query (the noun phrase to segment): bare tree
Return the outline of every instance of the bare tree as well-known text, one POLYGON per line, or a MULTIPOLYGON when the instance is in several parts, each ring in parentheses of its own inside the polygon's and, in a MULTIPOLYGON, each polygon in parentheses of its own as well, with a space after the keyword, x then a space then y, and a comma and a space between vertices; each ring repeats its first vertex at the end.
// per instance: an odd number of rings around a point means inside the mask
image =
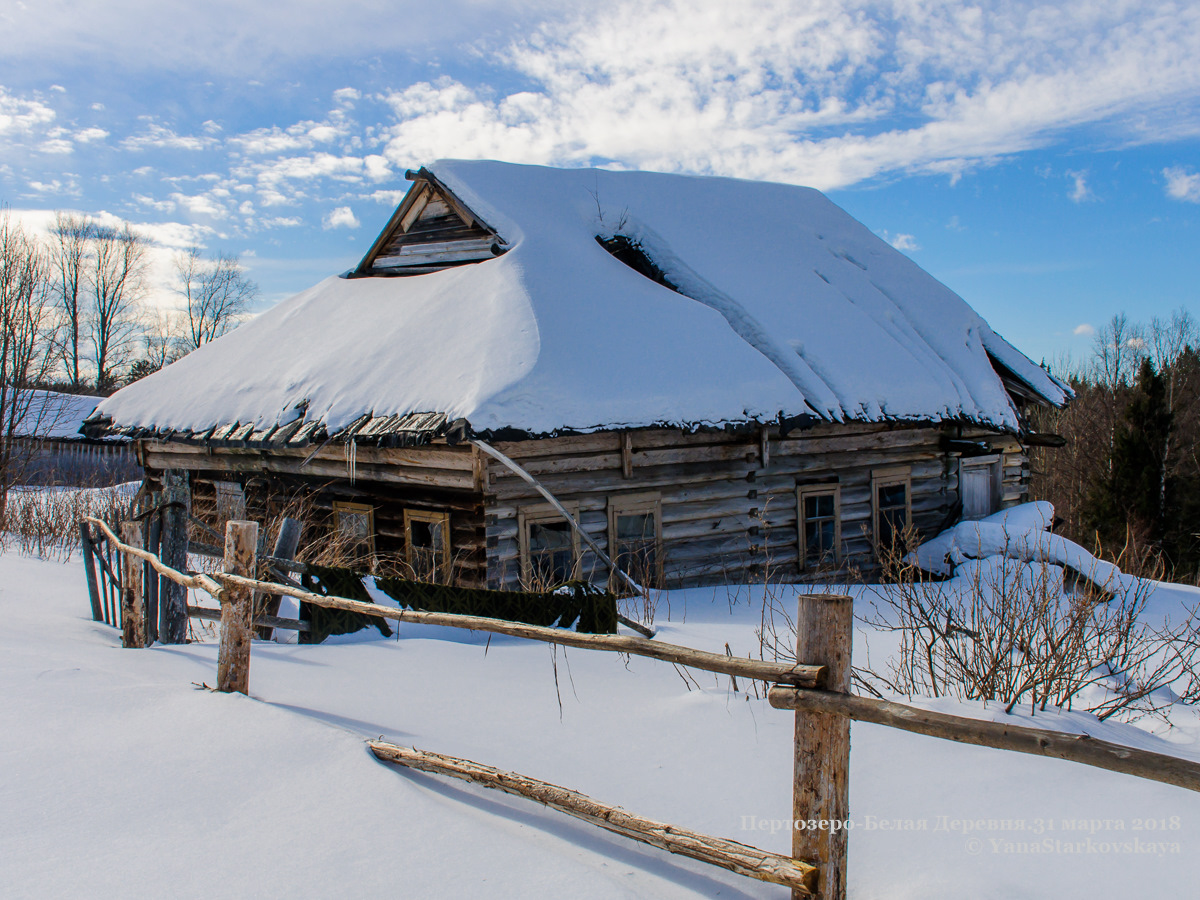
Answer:
POLYGON ((205 259, 198 247, 193 246, 175 259, 175 268, 179 283, 177 290, 185 300, 187 328, 184 338, 192 350, 235 328, 239 319, 258 295, 258 285, 247 277, 237 255, 221 253, 211 260, 205 259))
POLYGON ((83 385, 82 363, 85 355, 83 345, 86 340, 88 293, 87 288, 88 264, 95 225, 88 217, 58 211, 50 231, 49 257, 53 273, 54 287, 63 321, 61 356, 68 381, 76 389, 83 385))
POLYGON ((1136 375, 1141 360, 1146 354, 1147 343, 1142 327, 1129 321, 1123 312, 1114 316, 1096 335, 1094 345, 1095 380, 1112 391, 1131 382, 1136 375))
POLYGON ((102 391, 112 387, 116 381, 116 371, 127 359, 131 343, 137 331, 139 305, 144 289, 148 240, 134 232, 126 222, 121 228, 97 227, 94 231, 89 283, 92 305, 90 312, 90 337, 92 345, 96 388, 102 391))
POLYGON ((12 223, 6 210, 0 214, 0 516, 4 513, 8 488, 18 481, 28 456, 19 441, 19 436, 36 434, 46 424, 45 419, 53 412, 37 402, 40 394, 32 387, 44 380, 54 361, 54 319, 47 261, 41 247, 20 225, 12 223))

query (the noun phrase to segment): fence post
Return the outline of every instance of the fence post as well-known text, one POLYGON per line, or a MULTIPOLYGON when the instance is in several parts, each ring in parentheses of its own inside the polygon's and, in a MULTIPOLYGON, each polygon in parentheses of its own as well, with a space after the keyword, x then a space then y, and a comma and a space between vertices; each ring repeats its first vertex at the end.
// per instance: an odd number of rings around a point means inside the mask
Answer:
MULTIPOLYGON (((161 578, 149 563, 145 563, 144 582, 145 610, 147 634, 147 641, 152 644, 159 637, 159 605, 158 600, 161 578)), ((156 556, 160 555, 161 533, 161 514, 150 516, 147 522, 146 549, 156 556)), ((150 509, 157 507, 161 501, 160 492, 153 492, 150 496, 150 509)))
MULTIPOLYGON (((190 505, 190 492, 187 471, 168 469, 163 474, 163 503, 161 535, 161 561, 178 571, 188 571, 188 532, 190 505)), ((186 643, 188 622, 187 603, 187 589, 164 576, 161 580, 158 598, 160 613, 159 635, 163 644, 186 643)))
MULTIPOLYGON (((129 553, 124 553, 122 557, 123 576, 122 589, 122 646, 128 648, 143 648, 146 644, 146 628, 142 589, 141 585, 143 561, 129 553)), ((141 549, 143 541, 141 523, 134 521, 123 522, 121 529, 123 543, 141 549)))
POLYGON ((104 616, 100 596, 96 570, 95 551, 89 523, 81 520, 78 524, 81 542, 81 547, 93 617, 93 621, 100 622, 104 621, 104 616))
MULTIPOLYGON (((280 522, 279 532, 271 555, 278 559, 293 560, 297 552, 303 524, 297 519, 290 517, 284 517, 280 522)), ((272 594, 262 597, 262 613, 269 616, 278 616, 282 595, 272 594)), ((258 629, 259 636, 265 640, 270 640, 273 635, 274 629, 269 626, 263 626, 258 629)))
MULTIPOLYGON (((248 588, 230 586, 224 589, 221 606, 221 630, 218 655, 217 690, 225 692, 248 693, 248 676, 252 633, 253 591, 248 588)), ((224 568, 226 573, 250 577, 255 577, 258 533, 258 523, 243 521, 228 521, 226 529, 224 568)))
MULTIPOLYGON (((795 746, 793 795, 793 858, 815 863, 819 869, 817 897, 821 900, 846 900, 847 832, 842 826, 849 817, 848 793, 850 718, 797 710, 795 721, 795 746), (796 820, 816 820, 816 828, 795 828, 796 820)), ((853 603, 849 596, 822 594, 800 594, 797 624, 797 660, 803 663, 828 666, 827 690, 846 693, 850 692, 853 603)), ((807 896, 793 890, 793 899, 807 896)))

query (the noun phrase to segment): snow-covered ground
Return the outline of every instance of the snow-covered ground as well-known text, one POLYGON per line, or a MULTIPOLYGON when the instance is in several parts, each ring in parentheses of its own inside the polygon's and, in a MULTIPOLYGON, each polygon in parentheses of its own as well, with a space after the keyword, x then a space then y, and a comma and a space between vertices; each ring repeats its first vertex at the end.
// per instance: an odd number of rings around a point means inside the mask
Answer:
MULTIPOLYGON (((403 625, 398 639, 382 640, 374 630, 316 647, 254 643, 250 697, 214 694, 194 685, 215 680, 216 643, 122 651, 116 630, 90 622, 82 567, 9 554, 0 555, 0 879, 5 897, 319 897, 379 895, 414 897, 787 897, 787 891, 628 842, 521 799, 380 764, 365 750, 364 739, 379 737, 505 767, 574 788, 643 815, 787 852, 792 716, 732 690, 728 678, 697 673, 693 684, 667 664, 530 643, 403 625)), ((857 723, 852 733, 850 895, 855 898, 1107 897, 1120 884, 1154 897, 1194 897, 1196 852, 1200 847, 1200 796, 1184 790, 1064 762, 965 746, 857 723)), ((712 650, 756 651, 760 596, 730 605, 724 590, 676 591, 660 612, 660 638, 712 650)), ((1183 710, 1165 737, 1079 715, 1037 717, 1034 724, 1088 731, 1096 736, 1200 759, 1197 717, 1183 710)), ((942 701, 941 708, 994 717, 1001 711, 942 701)))

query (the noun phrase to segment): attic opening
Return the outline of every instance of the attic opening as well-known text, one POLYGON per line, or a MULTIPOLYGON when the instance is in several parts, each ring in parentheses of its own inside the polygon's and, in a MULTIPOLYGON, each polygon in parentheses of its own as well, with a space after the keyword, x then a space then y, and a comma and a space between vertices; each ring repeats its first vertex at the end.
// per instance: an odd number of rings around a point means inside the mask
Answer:
POLYGON ((682 293, 678 287, 669 280, 664 272, 645 251, 641 244, 635 239, 623 234, 619 234, 607 239, 597 235, 595 241, 619 261, 645 277, 678 293, 682 293))
POLYGON ((415 275, 488 260, 503 254, 508 248, 503 238, 471 210, 427 169, 405 174, 414 182, 385 228, 353 274, 357 276, 400 275, 415 275))

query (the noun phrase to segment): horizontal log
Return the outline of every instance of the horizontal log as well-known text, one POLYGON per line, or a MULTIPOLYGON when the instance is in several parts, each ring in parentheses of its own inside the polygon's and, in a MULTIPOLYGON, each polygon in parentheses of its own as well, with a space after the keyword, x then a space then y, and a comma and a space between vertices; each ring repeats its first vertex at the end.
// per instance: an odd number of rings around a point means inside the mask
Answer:
POLYGON ((224 585, 235 585, 273 594, 283 594, 315 605, 345 610, 397 621, 462 628, 538 640, 570 647, 623 653, 676 663, 718 673, 789 684, 799 687, 818 687, 824 683, 825 667, 786 664, 740 659, 646 639, 615 635, 591 635, 491 618, 419 611, 381 606, 333 596, 322 596, 287 585, 275 584, 220 572, 212 577, 224 585))
POLYGON ((963 743, 1066 760, 1173 785, 1200 792, 1200 763, 1176 757, 1103 741, 1091 737, 1011 724, 979 720, 920 709, 889 701, 821 691, 805 691, 783 686, 772 686, 768 695, 771 706, 778 709, 826 713, 963 743))
POLYGON ((378 759, 426 772, 453 777, 526 798, 591 823, 616 834, 762 881, 792 887, 802 896, 812 895, 816 888, 818 870, 812 865, 730 840, 717 838, 631 814, 567 788, 471 761, 404 747, 381 741, 369 741, 369 747, 378 759))

